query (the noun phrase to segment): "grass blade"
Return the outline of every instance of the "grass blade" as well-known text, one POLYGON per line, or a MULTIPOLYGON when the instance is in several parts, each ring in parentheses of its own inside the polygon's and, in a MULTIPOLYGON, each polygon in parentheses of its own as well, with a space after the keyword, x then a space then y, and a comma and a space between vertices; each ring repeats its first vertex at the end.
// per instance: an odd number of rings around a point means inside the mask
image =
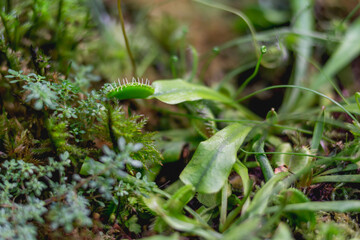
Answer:
MULTIPOLYGON (((292 78, 290 84, 304 86, 304 79, 306 79, 308 68, 308 64, 306 59, 310 58, 312 52, 312 48, 313 40, 310 38, 298 37, 296 47, 295 47, 300 54, 297 54, 296 57, 294 69, 292 74, 292 78)), ((300 31, 309 32, 314 29, 314 16, 312 13, 312 0, 294 0, 290 1, 294 17, 296 19, 294 23, 293 29, 300 31)), ((287 89, 285 95, 281 112, 286 112, 291 109, 295 105, 299 95, 300 91, 296 89, 287 89)))
POLYGON ((323 108, 318 119, 318 121, 316 121, 314 129, 313 136, 311 143, 311 151, 312 153, 316 153, 317 152, 320 145, 320 141, 321 141, 324 129, 325 123, 324 125, 325 112, 325 108, 323 108))
POLYGON ((341 182, 356 183, 360 183, 360 175, 331 175, 327 176, 320 176, 313 178, 312 183, 313 184, 325 182, 341 182))
MULTIPOLYGON (((340 201, 318 202, 314 202, 316 201, 311 202, 292 204, 287 205, 283 210, 284 211, 311 211, 315 212, 322 211, 346 212, 360 212, 360 201, 356 200, 348 200, 346 201, 340 201)), ((275 212, 279 210, 279 207, 273 207, 275 208, 271 208, 271 212, 275 212)))

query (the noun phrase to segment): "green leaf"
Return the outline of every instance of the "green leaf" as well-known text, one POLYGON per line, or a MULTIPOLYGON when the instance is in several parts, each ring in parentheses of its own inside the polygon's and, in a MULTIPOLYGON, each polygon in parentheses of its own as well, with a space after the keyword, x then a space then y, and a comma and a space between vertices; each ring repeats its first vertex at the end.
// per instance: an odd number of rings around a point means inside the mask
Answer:
POLYGON ((347 201, 340 201, 318 202, 311 202, 292 204, 287 205, 283 210, 286 211, 290 212, 295 211, 315 211, 313 212, 324 211, 345 212, 360 212, 360 201, 356 200, 349 200, 347 201))
POLYGON ((150 198, 143 197, 144 202, 147 206, 150 209, 160 216, 162 220, 166 222, 168 225, 177 230, 186 232, 194 234, 210 240, 214 239, 221 239, 221 234, 216 232, 207 225, 205 225, 195 219, 190 218, 180 213, 176 213, 171 211, 169 211, 163 208, 164 203, 160 197, 154 196, 148 197, 150 198))
POLYGON ((236 123, 228 126, 214 135, 214 136, 207 140, 200 143, 192 159, 180 175, 180 179, 186 184, 192 184, 199 193, 214 193, 219 191, 224 184, 235 162, 238 149, 251 129, 251 127, 241 125, 236 123))
POLYGON ((178 240, 179 238, 179 234, 177 233, 172 234, 174 235, 169 236, 165 236, 157 235, 145 238, 141 238, 144 240, 178 240))
MULTIPOLYGON (((293 70, 290 82, 290 84, 304 86, 304 82, 306 81, 308 73, 308 63, 307 59, 311 58, 313 41, 312 39, 301 35, 296 37, 295 36, 296 44, 294 47, 296 56, 293 70)), ((313 31, 314 27, 314 21, 313 6, 312 0, 293 0, 289 1, 293 14, 294 23, 293 28, 295 30, 305 32, 309 32, 313 31)), ((287 112, 290 110, 294 110, 293 107, 299 99, 300 90, 295 88, 293 89, 286 89, 283 105, 281 108, 281 112, 287 112)))
MULTIPOLYGON (((310 88, 314 90, 320 90, 324 91, 324 89, 328 91, 330 86, 329 79, 333 78, 337 73, 353 61, 360 53, 360 45, 358 43, 360 36, 360 17, 354 21, 345 34, 342 41, 339 45, 326 63, 321 72, 316 75, 311 81, 310 88)), ((298 109, 304 109, 310 105, 314 99, 314 96, 310 94, 305 94, 302 98, 297 105, 298 109)))
MULTIPOLYGON (((291 155, 285 154, 273 154, 272 159, 272 164, 277 167, 283 166, 284 165, 288 166, 291 158, 291 155)), ((282 143, 277 146, 275 152, 284 153, 289 153, 293 152, 293 150, 291 144, 287 142, 283 143, 282 143)))
MULTIPOLYGON (((301 171, 312 163, 313 159, 312 157, 306 156, 311 154, 311 152, 307 147, 303 146, 297 151, 297 152, 305 154, 306 155, 293 155, 290 160, 289 163, 289 170, 294 173, 297 173, 301 171)), ((310 185, 311 180, 312 176, 312 172, 310 171, 300 176, 298 184, 299 186, 304 187, 310 185)))
MULTIPOLYGON (((318 176, 330 175, 331 174, 343 172, 357 170, 359 167, 359 165, 354 163, 353 164, 349 164, 345 166, 339 165, 335 168, 330 169, 323 172, 316 176, 318 176)), ((343 176, 342 174, 341 176, 343 176)), ((315 180, 315 177, 314 178, 315 180)))
POLYGON ((180 79, 175 79, 173 80, 159 80, 152 83, 152 85, 155 89, 155 91, 151 98, 155 98, 159 100, 168 104, 177 104, 182 102, 199 100, 201 99, 205 99, 217 101, 228 104, 233 104, 233 100, 220 93, 207 87, 199 85, 186 82, 180 79))
POLYGON ((249 239, 254 240, 261 239, 256 236, 258 231, 259 231, 259 227, 261 227, 261 218, 257 217, 255 217, 247 220, 236 226, 234 224, 233 227, 228 231, 227 231, 223 238, 225 240, 247 240, 249 239))
POLYGON ((193 198, 195 194, 194 187, 191 185, 186 185, 182 187, 175 192, 165 205, 165 209, 170 211, 173 212, 181 212, 181 211, 188 202, 193 198))
POLYGON ((273 237, 272 236, 272 240, 282 240, 286 239, 288 240, 292 240, 294 239, 292 235, 291 231, 289 227, 286 223, 281 222, 278 227, 273 237))
MULTIPOLYGON (((253 216, 259 215, 264 213, 268 205, 270 198, 277 192, 274 192, 275 189, 282 180, 290 174, 286 172, 280 172, 272 177, 268 182, 257 191, 251 203, 246 212, 248 215, 253 216)), ((281 189, 280 187, 279 192, 281 189)))
POLYGON ((316 90, 322 88, 322 85, 327 81, 324 75, 330 78, 334 76, 338 72, 341 70, 360 54, 360 47, 359 43, 360 33, 360 17, 354 21, 345 34, 342 42, 331 56, 331 57, 327 62, 323 69, 323 74, 319 74, 317 79, 312 84, 311 88, 316 90))
POLYGON ((311 154, 310 150, 307 147, 303 146, 296 152, 305 154, 307 155, 293 155, 290 160, 289 162, 289 166, 288 166, 291 172, 296 173, 297 173, 300 171, 309 164, 311 163, 312 159, 312 158, 308 156, 306 156, 311 154))
POLYGON ((343 182, 356 183, 360 183, 360 175, 332 175, 328 176, 320 176, 313 178, 312 183, 312 184, 326 182, 343 182))
POLYGON ((220 192, 209 194, 205 194, 201 193, 197 194, 197 200, 202 204, 207 207, 211 207, 218 206, 220 204, 221 200, 221 192, 219 191, 220 192))
MULTIPOLYGON (((299 203, 310 202, 310 201, 304 194, 304 193, 299 190, 295 188, 289 188, 282 192, 279 196, 280 202, 281 200, 281 205, 286 205, 299 203)), ((301 226, 301 223, 310 223, 312 227, 316 224, 316 217, 314 212, 303 210, 305 211, 294 211, 288 212, 284 215, 289 219, 289 221, 294 223, 298 226, 301 226)))
POLYGON ((313 153, 315 153, 317 152, 320 145, 320 141, 321 141, 324 130, 325 125, 324 121, 325 117, 325 109, 323 108, 315 124, 312 141, 311 142, 311 148, 310 148, 313 153))

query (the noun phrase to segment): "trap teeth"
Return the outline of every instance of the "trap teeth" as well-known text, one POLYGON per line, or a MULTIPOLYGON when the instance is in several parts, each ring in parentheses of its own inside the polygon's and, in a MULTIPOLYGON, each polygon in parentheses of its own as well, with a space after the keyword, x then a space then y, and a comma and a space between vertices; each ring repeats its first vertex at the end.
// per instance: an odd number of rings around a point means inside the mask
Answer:
POLYGON ((138 85, 145 85, 150 86, 150 82, 147 77, 146 79, 138 77, 137 78, 133 77, 132 78, 130 81, 126 78, 122 78, 122 80, 121 81, 119 77, 112 85, 111 83, 111 90, 116 90, 116 88, 118 88, 122 89, 128 86, 129 85, 133 85, 131 86, 138 85))

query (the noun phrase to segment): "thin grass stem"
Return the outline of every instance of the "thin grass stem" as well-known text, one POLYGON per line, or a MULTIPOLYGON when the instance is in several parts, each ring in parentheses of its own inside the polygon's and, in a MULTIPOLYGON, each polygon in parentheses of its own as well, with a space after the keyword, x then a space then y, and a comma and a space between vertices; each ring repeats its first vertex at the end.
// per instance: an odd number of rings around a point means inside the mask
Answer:
POLYGON ((245 100, 253 96, 266 91, 279 88, 297 88, 306 91, 311 92, 322 97, 327 99, 339 107, 352 118, 355 123, 359 124, 358 120, 355 118, 353 114, 352 114, 347 110, 339 103, 326 95, 312 89, 306 88, 306 87, 291 85, 277 85, 275 86, 271 86, 254 92, 242 98, 237 100, 237 102, 240 102, 245 100))
POLYGON ((121 26, 124 38, 127 51, 131 61, 133 76, 136 77, 137 77, 136 63, 135 62, 130 46, 127 36, 125 28, 125 26, 122 11, 121 4, 121 0, 118 0, 117 3, 119 15, 121 26))

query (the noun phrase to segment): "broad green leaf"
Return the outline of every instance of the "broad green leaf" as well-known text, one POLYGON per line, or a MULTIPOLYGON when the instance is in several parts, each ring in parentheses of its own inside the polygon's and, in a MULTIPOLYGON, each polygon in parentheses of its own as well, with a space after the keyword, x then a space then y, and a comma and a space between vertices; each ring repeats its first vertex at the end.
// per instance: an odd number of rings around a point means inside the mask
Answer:
POLYGON ((155 89, 155 91, 151 98, 155 98, 159 100, 168 104, 177 104, 182 102, 199 100, 201 99, 205 99, 217 101, 228 104, 233 104, 233 100, 222 94, 210 88, 204 86, 186 82, 186 81, 179 79, 175 79, 173 80, 159 80, 152 83, 152 85, 155 89))
POLYGON ((236 159, 237 152, 251 128, 237 123, 228 126, 214 135, 209 139, 200 143, 193 157, 180 175, 180 179, 186 184, 192 184, 199 193, 215 193, 219 191, 226 181, 236 159))
POLYGON ((258 116, 248 109, 237 103, 230 98, 210 88, 205 86, 187 82, 181 79, 174 79, 172 80, 159 80, 152 83, 152 87, 154 87, 155 91, 153 95, 152 95, 147 98, 155 98, 165 103, 170 104, 176 104, 188 101, 194 101, 203 99, 217 101, 231 106, 238 110, 241 114, 247 118, 255 120, 259 120, 258 116))

